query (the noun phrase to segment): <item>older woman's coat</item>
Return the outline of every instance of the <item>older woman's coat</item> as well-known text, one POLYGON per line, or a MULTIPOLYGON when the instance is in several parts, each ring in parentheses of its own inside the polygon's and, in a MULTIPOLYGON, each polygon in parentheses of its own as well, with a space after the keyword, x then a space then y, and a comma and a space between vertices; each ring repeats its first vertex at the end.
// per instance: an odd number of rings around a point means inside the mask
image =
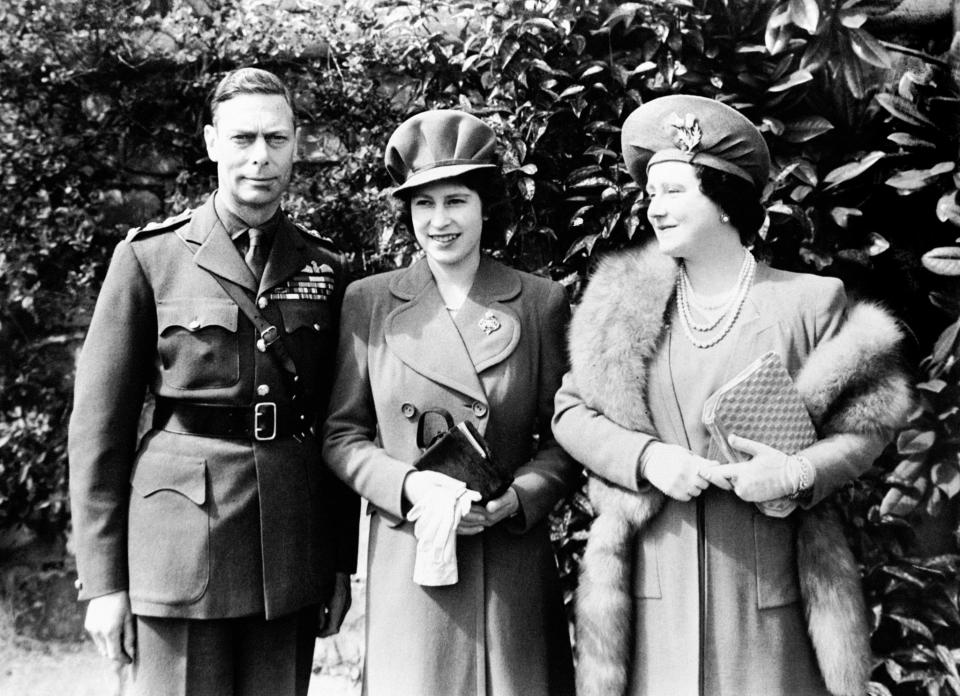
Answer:
POLYGON ((348 287, 343 306, 336 379, 325 434, 325 458, 340 477, 369 501, 371 514, 368 572, 366 659, 363 692, 372 696, 477 695, 555 696, 572 693, 572 661, 555 560, 550 545, 547 514, 577 480, 577 467, 553 440, 550 430, 554 395, 565 367, 563 331, 570 312, 561 286, 483 258, 467 301, 454 316, 447 312, 426 261, 418 261, 408 268, 360 280, 348 287), (426 408, 449 410, 455 421, 471 420, 489 443, 495 458, 515 470, 514 485, 523 513, 478 535, 457 537, 458 584, 445 587, 421 587, 412 581, 416 541, 411 524, 403 521, 402 485, 420 451, 416 443, 417 420, 426 408))
MULTIPOLYGON (((869 389, 848 389, 855 396, 820 421, 822 440, 804 451, 817 470, 811 506, 866 468, 910 407, 908 384, 891 357, 901 336, 894 322, 876 307, 848 311, 840 281, 779 271, 761 265, 734 332, 716 350, 695 351, 679 331, 669 331, 676 264, 653 248, 611 256, 597 269, 570 328, 571 370, 558 394, 554 431, 560 443, 608 484, 591 487, 591 499, 601 513, 591 530, 578 604, 579 692, 600 696, 752 694, 791 696, 863 692, 869 652, 856 567, 841 552, 842 535, 815 539, 823 553, 798 562, 797 537, 805 530, 797 514, 781 519, 765 516, 730 492, 711 488, 689 503, 666 498, 637 481, 637 461, 653 434, 714 460, 722 457, 700 424, 700 410, 707 395, 767 351, 776 351, 805 397, 838 392, 836 386, 868 384, 869 389), (823 601, 805 616, 800 593, 805 581, 823 601), (622 496, 624 514, 596 493, 622 496), (832 631, 821 631, 821 621, 833 622, 832 631)), ((806 400, 814 418, 829 410, 806 400)))

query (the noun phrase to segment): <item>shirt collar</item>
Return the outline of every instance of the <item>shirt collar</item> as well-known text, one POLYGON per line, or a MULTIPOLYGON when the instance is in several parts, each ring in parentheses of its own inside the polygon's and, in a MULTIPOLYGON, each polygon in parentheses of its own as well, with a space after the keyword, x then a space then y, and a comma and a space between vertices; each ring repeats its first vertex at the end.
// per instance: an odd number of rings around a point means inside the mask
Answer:
MULTIPOLYGON (((223 202, 222 197, 215 193, 214 198, 214 208, 218 218, 226 230, 231 239, 235 241, 245 233, 251 226, 241 218, 228 209, 223 202)), ((262 230, 268 234, 272 234, 275 230, 282 215, 281 208, 278 208, 274 215, 264 223, 258 226, 262 230)))

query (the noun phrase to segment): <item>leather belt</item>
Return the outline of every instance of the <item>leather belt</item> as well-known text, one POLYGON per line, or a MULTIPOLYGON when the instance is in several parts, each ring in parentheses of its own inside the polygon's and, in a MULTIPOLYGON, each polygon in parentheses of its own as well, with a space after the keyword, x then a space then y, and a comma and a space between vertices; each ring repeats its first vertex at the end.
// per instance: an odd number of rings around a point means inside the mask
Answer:
POLYGON ((290 407, 270 402, 261 402, 244 407, 192 403, 168 398, 156 397, 152 427, 172 432, 212 437, 268 441, 280 437, 301 437, 309 430, 309 424, 290 407))

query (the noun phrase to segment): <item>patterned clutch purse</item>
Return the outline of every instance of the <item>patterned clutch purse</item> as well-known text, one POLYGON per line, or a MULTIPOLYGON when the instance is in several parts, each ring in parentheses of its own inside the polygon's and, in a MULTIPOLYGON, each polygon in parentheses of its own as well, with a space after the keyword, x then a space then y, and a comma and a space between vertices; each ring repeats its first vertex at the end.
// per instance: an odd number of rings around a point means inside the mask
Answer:
MULTIPOLYGON (((708 398, 704 405, 702 420, 728 462, 744 461, 748 456, 731 448, 727 440, 729 435, 733 434, 766 444, 791 455, 815 442, 817 437, 813 423, 799 393, 777 354, 770 351, 752 363, 708 398)), ((766 515, 778 517, 786 516, 797 506, 795 501, 785 498, 756 505, 766 515)))

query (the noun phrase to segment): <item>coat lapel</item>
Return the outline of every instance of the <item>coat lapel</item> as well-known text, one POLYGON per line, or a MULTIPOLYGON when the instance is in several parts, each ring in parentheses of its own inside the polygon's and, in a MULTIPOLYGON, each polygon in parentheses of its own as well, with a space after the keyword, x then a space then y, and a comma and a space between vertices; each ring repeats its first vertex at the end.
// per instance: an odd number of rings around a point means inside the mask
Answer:
POLYGON ((261 281, 259 291, 263 293, 279 285, 298 272, 310 261, 307 246, 294 225, 283 215, 277 227, 276 233, 261 281))
POLYGON ((388 346, 409 367, 427 378, 481 401, 487 399, 477 372, 504 359, 515 347, 519 339, 519 322, 515 313, 498 302, 519 292, 519 279, 515 279, 515 288, 506 276, 510 273, 497 264, 484 259, 468 298, 458 313, 458 324, 454 323, 444 305, 426 260, 420 259, 390 282, 390 291, 405 302, 390 312, 385 319, 384 334, 388 346), (478 324, 488 310, 493 312, 501 325, 496 330, 485 333, 478 324))
POLYGON ((515 298, 521 292, 521 283, 517 274, 510 269, 483 256, 472 288, 464 304, 455 316, 454 320, 476 372, 480 373, 505 359, 514 351, 521 337, 521 324, 517 314, 505 301, 515 298))
POLYGON ((255 293, 257 289, 254 277, 216 214, 213 203, 214 199, 212 195, 194 214, 184 236, 186 240, 200 245, 194 256, 194 262, 202 268, 255 293))
POLYGON ((720 384, 724 384, 735 376, 763 353, 768 347, 761 351, 758 347, 762 332, 771 326, 775 319, 775 315, 768 312, 763 311, 763 307, 758 300, 757 285, 763 281, 768 274, 769 267, 764 264, 758 264, 754 284, 744 303, 741 313, 734 328, 734 336, 735 346, 731 354, 731 359, 727 361, 720 384))

